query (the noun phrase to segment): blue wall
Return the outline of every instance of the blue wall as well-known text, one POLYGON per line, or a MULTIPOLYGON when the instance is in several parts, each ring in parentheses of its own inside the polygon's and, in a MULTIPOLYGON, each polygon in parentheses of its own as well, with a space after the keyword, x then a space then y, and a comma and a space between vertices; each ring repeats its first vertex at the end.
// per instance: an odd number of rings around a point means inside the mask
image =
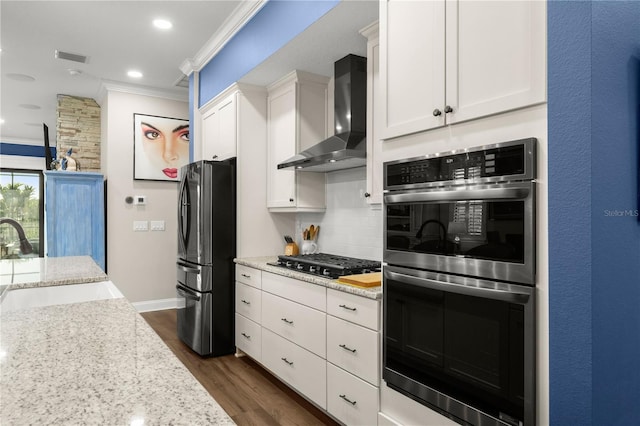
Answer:
POLYGON ((636 212, 639 207, 640 132, 638 122, 640 115, 640 29, 640 2, 578 2, 550 1, 548 11, 549 187, 550 407, 551 424, 640 425, 640 274, 640 223, 636 212))
POLYGON ((305 1, 289 1, 271 0, 265 4, 262 8, 220 51, 200 72, 199 101, 199 108, 203 105, 254 68, 282 47, 318 19, 338 4, 339 0, 305 1))

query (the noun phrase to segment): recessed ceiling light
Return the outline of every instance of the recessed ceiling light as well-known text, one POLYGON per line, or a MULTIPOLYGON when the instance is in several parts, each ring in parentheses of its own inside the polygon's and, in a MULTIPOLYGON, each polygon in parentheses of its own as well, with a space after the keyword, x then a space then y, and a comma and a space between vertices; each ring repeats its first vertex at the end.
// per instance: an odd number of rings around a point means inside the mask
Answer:
POLYGON ((172 28, 172 24, 170 21, 162 19, 154 19, 153 24, 156 28, 160 29, 165 30, 172 28))
POLYGON ((35 81, 35 78, 31 76, 25 74, 13 73, 7 73, 6 76, 8 78, 17 81, 27 82, 31 82, 35 81))
POLYGON ((144 75, 139 71, 133 70, 129 71, 128 70, 127 74, 129 77, 136 78, 140 78, 144 75))

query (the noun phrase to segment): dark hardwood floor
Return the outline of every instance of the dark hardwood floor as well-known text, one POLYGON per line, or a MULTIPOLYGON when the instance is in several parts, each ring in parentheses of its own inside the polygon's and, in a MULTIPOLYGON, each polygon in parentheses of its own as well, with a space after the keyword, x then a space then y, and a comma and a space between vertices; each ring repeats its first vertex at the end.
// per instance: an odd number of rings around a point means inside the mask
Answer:
POLYGON ((180 341, 176 333, 176 310, 164 310, 141 314, 150 325, 167 345, 238 425, 338 425, 335 421, 289 388, 248 357, 237 357, 233 355, 211 358, 203 358, 196 354, 180 341))

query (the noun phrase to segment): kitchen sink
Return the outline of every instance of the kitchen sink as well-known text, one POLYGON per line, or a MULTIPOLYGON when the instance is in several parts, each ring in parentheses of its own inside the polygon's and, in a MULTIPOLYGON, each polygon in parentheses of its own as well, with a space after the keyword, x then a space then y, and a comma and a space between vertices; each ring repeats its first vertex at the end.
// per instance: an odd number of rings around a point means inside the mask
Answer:
POLYGON ((110 281, 103 281, 101 282, 44 287, 40 287, 8 290, 4 296, 0 305, 0 309, 4 312, 8 312, 23 309, 38 307, 85 302, 99 300, 120 298, 124 297, 114 284, 110 281))

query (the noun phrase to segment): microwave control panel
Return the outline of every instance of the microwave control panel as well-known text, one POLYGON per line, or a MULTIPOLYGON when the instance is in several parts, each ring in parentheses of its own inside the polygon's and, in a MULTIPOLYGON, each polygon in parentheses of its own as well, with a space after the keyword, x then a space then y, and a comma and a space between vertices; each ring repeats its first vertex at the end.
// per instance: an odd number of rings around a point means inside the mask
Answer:
POLYGON ((385 188, 392 188, 398 186, 421 184, 431 184, 451 181, 455 183, 468 180, 473 182, 479 179, 488 178, 495 180, 508 180, 508 177, 520 177, 525 175, 527 159, 532 150, 530 146, 536 141, 532 138, 514 144, 506 143, 474 150, 441 154, 408 160, 385 163, 385 188))

